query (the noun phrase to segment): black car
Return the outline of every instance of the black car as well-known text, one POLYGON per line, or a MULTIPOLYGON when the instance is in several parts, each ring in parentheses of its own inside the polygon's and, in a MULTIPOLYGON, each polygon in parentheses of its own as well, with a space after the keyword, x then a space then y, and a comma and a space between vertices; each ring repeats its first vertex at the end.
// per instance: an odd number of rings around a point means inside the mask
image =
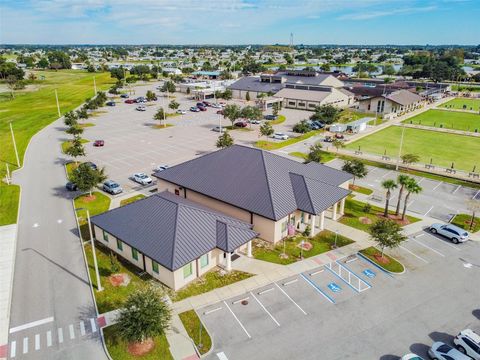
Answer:
POLYGON ((130 96, 127 94, 121 94, 120 97, 123 98, 127 98, 130 96))
POLYGON ((277 118, 277 116, 273 115, 266 115, 264 116, 265 120, 276 120, 277 118))
POLYGON ((77 185, 75 183, 71 182, 67 182, 65 188, 69 191, 77 191, 78 189, 77 185))
POLYGON ((316 125, 319 129, 321 129, 325 127, 325 123, 321 121, 312 121, 312 124, 316 125))
POLYGON ((116 103, 114 101, 110 101, 105 104, 108 106, 116 106, 116 103))
POLYGON ((92 170, 96 170, 98 169, 97 165, 92 162, 85 162, 84 164, 88 165, 92 170))

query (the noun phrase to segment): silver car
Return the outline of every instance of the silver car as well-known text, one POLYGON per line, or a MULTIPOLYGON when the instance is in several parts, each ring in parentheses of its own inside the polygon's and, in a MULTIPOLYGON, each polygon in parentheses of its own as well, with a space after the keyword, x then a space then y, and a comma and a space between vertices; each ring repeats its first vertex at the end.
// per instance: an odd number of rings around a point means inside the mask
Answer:
POLYGON ((119 184, 112 180, 108 180, 104 182, 103 185, 102 189, 107 192, 113 195, 115 195, 123 192, 123 190, 120 186, 119 184))
POLYGON ((443 236, 447 238, 453 242, 453 243, 457 244, 461 242, 465 242, 469 240, 469 233, 463 229, 457 226, 450 224, 443 224, 435 223, 430 226, 429 231, 434 234, 438 234, 443 236))
POLYGON ((450 346, 442 342, 435 342, 432 346, 428 351, 428 354, 431 359, 444 360, 470 360, 470 357, 461 353, 461 352, 450 346))

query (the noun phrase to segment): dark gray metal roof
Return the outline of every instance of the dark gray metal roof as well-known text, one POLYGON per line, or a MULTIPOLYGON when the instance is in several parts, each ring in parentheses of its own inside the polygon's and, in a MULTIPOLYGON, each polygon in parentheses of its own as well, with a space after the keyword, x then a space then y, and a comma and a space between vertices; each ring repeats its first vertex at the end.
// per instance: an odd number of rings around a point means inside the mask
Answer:
POLYGON ((276 83, 262 82, 260 81, 260 77, 256 76, 249 76, 241 78, 232 84, 227 87, 232 90, 237 90, 257 92, 264 92, 266 93, 271 92, 276 93, 284 87, 284 84, 280 83, 276 83))
POLYGON ((215 248, 230 252, 259 235, 251 229, 253 226, 168 192, 163 192, 96 216, 91 218, 91 222, 147 256, 171 271, 177 270, 186 264, 215 248), (219 228, 220 223, 223 228, 219 228))
MULTIPOLYGON (((292 180, 291 173, 308 178, 305 182, 311 197, 318 197, 328 199, 346 196, 342 189, 337 191, 339 185, 351 179, 351 174, 314 162, 303 164, 264 150, 239 145, 235 145, 228 148, 211 153, 156 173, 156 177, 192 190, 270 219, 278 220, 300 208, 297 200, 302 197, 298 192, 303 191, 297 179, 292 180), (313 181, 319 182, 314 187, 313 181)), ((315 203, 314 214, 321 212, 331 205, 321 206, 321 202, 318 198, 315 203)), ((326 205, 331 200, 325 200, 326 205)))

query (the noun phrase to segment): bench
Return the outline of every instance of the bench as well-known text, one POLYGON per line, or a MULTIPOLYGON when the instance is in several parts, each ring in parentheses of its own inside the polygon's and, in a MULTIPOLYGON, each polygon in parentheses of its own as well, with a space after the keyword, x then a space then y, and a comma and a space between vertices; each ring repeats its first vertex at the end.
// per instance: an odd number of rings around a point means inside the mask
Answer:
POLYGON ((388 161, 392 159, 388 156, 384 155, 382 156, 382 160, 388 160, 388 161))
POLYGON ((468 176, 474 178, 480 178, 480 174, 478 173, 476 173, 470 172, 468 176))
POLYGON ((364 154, 360 151, 358 150, 355 150, 355 154, 358 155, 364 154))
POLYGON ((447 171, 446 172, 451 174, 453 174, 451 173, 456 174, 456 170, 454 169, 449 168, 445 170, 447 171))
POLYGON ((428 169, 435 169, 435 166, 431 164, 425 164, 425 168, 428 169))

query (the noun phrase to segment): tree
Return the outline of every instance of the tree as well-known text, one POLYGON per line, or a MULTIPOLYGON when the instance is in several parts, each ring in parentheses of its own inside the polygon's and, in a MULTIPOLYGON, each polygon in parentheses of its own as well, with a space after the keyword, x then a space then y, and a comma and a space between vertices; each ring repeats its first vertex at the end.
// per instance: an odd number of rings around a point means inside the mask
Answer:
POLYGON ((84 104, 81 109, 77 110, 76 109, 76 114, 78 119, 87 119, 89 116, 87 109, 84 104))
POLYGON ((262 112, 258 107, 254 106, 246 106, 240 110, 240 117, 247 119, 255 120, 259 120, 263 118, 263 116, 262 112))
POLYGON ((66 133, 74 136, 78 136, 82 134, 84 131, 84 129, 76 124, 71 126, 66 130, 66 133))
POLYGON ((397 176, 397 183, 400 185, 399 190, 398 198, 396 208, 395 215, 397 215, 398 216, 400 212, 400 205, 403 194, 403 193, 405 186, 409 180, 411 178, 407 175, 401 174, 397 176))
POLYGON ((229 135, 228 131, 224 131, 218 138, 216 143, 216 147, 221 149, 229 147, 233 145, 234 143, 234 141, 230 134, 229 135))
POLYGON ((281 107, 281 103, 277 102, 275 102, 272 106, 272 113, 275 117, 278 116, 279 111, 281 107))
POLYGON ((332 140, 332 145, 337 149, 337 153, 340 148, 344 148, 345 146, 344 141, 343 141, 339 139, 334 138, 333 142, 332 140))
POLYGON ((383 259, 384 253, 385 248, 394 248, 399 246, 402 241, 406 240, 406 236, 403 235, 401 226, 394 221, 389 219, 380 219, 370 226, 369 231, 371 237, 381 248, 381 255, 383 259))
POLYGON ((47 69, 45 68, 49 67, 49 63, 47 59, 47 58, 44 57, 40 59, 37 64, 37 67, 43 69, 47 69))
POLYGON ((330 70, 330 65, 327 63, 323 63, 325 64, 322 64, 320 68, 321 68, 321 70, 325 72, 329 72, 331 69, 330 70))
POLYGON ((69 69, 71 68, 71 64, 70 57, 66 52, 58 50, 48 52, 47 57, 51 67, 55 64, 55 68, 56 70, 61 69, 69 69))
POLYGON ((402 163, 407 165, 407 169, 410 164, 417 163, 420 159, 420 157, 418 155, 414 154, 405 154, 401 156, 402 163))
POLYGON ((153 337, 164 334, 170 325, 171 317, 171 309, 165 301, 161 292, 158 287, 151 285, 137 290, 128 297, 120 311, 117 320, 119 329, 119 333, 122 338, 128 342, 138 342, 142 343, 153 337))
POLYGON ((112 78, 115 78, 120 81, 125 78, 125 71, 123 67, 119 67, 117 68, 110 68, 110 73, 112 78))
POLYGON ((293 131, 297 133, 306 133, 310 131, 311 131, 311 129, 310 125, 307 120, 301 120, 300 122, 296 123, 293 127, 293 131))
POLYGON ((15 76, 17 80, 22 80, 24 77, 25 73, 22 68, 17 67, 15 63, 11 62, 6 62, 5 59, 0 57, 0 79, 7 79, 9 75, 10 76, 15 76))
POLYGON ((179 109, 177 108, 181 105, 179 103, 174 100, 173 100, 168 104, 170 105, 168 105, 170 109, 174 110, 179 109))
POLYGON ((163 92, 175 93, 176 89, 175 85, 173 81, 166 81, 162 87, 161 90, 163 92))
POLYGON ((274 134, 274 130, 272 126, 269 122, 264 122, 260 127, 260 132, 262 136, 268 137, 274 134))
POLYGON ((106 180, 107 179, 104 168, 100 169, 93 169, 90 165, 86 163, 81 163, 71 174, 71 181, 77 185, 78 189, 84 192, 89 192, 90 196, 92 196, 92 189, 98 184, 106 180))
MULTIPOLYGON (((157 111, 154 116, 154 119, 157 120, 162 124, 162 120, 163 122, 166 118, 166 113, 164 111, 163 107, 160 107, 157 111)), ((166 125, 165 123, 164 125, 166 125)))
POLYGON ((16 89, 18 82, 18 80, 16 76, 14 75, 8 75, 6 79, 6 83, 8 87, 11 91, 11 96, 13 100, 14 97, 14 90, 16 89))
POLYGON ((239 106, 235 104, 230 104, 226 105, 223 111, 223 115, 225 119, 227 119, 232 123, 232 127, 233 127, 236 120, 241 117, 241 110, 239 106))
POLYGON ((222 97, 223 99, 227 100, 231 100, 233 96, 232 90, 231 89, 227 89, 223 92, 222 97))
POLYGON ((388 211, 389 203, 391 196, 391 191, 395 189, 397 186, 397 185, 394 180, 388 179, 390 180, 384 180, 381 184, 381 185, 386 191, 386 202, 384 212, 384 217, 388 217, 388 211))
POLYGON ((315 112, 310 117, 311 120, 316 121, 322 121, 326 123, 326 124, 330 124, 334 122, 338 117, 340 112, 340 110, 334 106, 329 104, 330 105, 323 105, 315 107, 315 112))
POLYGON ((321 143, 318 143, 311 145, 309 149, 309 153, 307 155, 307 159, 306 157, 307 162, 314 162, 321 163, 324 152, 322 149, 322 147, 321 143))
POLYGON ((76 136, 75 136, 73 140, 71 141, 70 145, 65 151, 66 154, 74 158, 75 159, 75 163, 77 163, 77 158, 81 156, 85 156, 85 150, 80 137, 76 136))
POLYGON ((382 67, 382 74, 387 75, 395 75, 395 70, 392 64, 387 64, 382 67))
POLYGON ((149 101, 153 101, 157 99, 156 95, 153 91, 149 90, 146 93, 146 100, 149 101))
POLYGON ((476 219, 476 214, 479 210, 480 212, 480 200, 475 199, 471 199, 467 201, 467 207, 471 212, 472 210, 472 216, 470 221, 469 230, 471 230, 474 228, 476 219))
POLYGON ((401 219, 404 220, 405 218, 409 198, 411 194, 416 194, 420 193, 423 189, 422 188, 417 182, 415 179, 410 177, 404 186, 407 193, 405 197, 403 210, 402 217, 401 219))
POLYGON ((342 165, 342 170, 349 173, 353 176, 353 180, 352 185, 355 186, 355 182, 356 178, 361 178, 365 177, 368 173, 368 170, 365 165, 361 160, 355 159, 351 159, 353 160, 345 160, 343 166, 342 165))
POLYGON ((65 125, 70 127, 71 126, 77 125, 78 121, 77 123, 78 116, 72 111, 68 111, 64 116, 64 123, 65 125))

